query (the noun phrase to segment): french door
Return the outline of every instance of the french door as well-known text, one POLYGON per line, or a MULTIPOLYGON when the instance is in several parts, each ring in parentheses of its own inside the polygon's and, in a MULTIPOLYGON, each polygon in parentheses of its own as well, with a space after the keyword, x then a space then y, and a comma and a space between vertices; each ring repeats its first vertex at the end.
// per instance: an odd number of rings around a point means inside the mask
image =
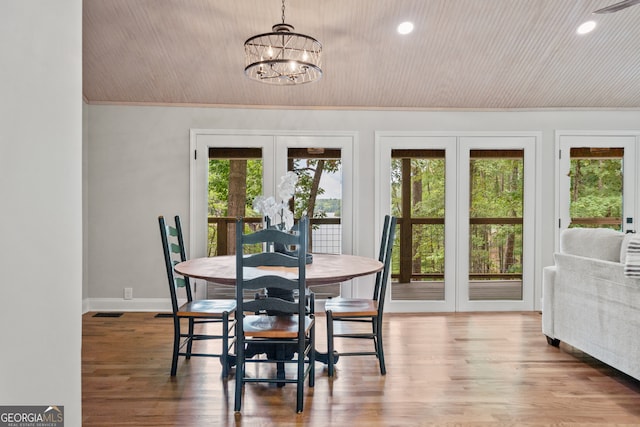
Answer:
MULTIPOLYGON (((351 200, 353 183, 352 160, 355 135, 351 133, 322 133, 201 130, 191 130, 191 148, 192 154, 190 192, 191 213, 190 242, 190 257, 212 256, 233 253, 233 218, 240 215, 260 221, 260 215, 251 209, 251 201, 256 195, 272 196, 278 200, 277 187, 281 177, 289 170, 296 170, 301 177, 292 207, 298 217, 311 210, 315 219, 311 241, 315 252, 338 252, 351 253, 353 241, 353 208, 351 200), (239 182, 236 186, 229 183, 234 179, 239 182), (231 214, 231 207, 238 205, 231 214), (241 171, 234 175, 234 169, 241 171)), ((224 297, 225 290, 202 281, 196 281, 195 291, 198 298, 224 297), (221 295, 210 295, 219 291, 221 295)), ((317 290, 321 295, 325 291, 339 296, 340 292, 350 292, 350 283, 342 286, 328 287, 317 290)))
POLYGON ((535 142, 538 135, 472 135, 394 134, 381 132, 376 135, 378 174, 376 181, 377 193, 380 198, 378 218, 389 212, 399 217, 399 223, 394 250, 391 286, 389 292, 389 309, 393 311, 467 311, 490 310, 532 310, 534 303, 534 260, 535 142))
POLYGON ((556 173, 557 179, 557 219, 556 248, 559 247, 559 235, 562 230, 571 227, 606 227, 626 232, 637 230, 635 201, 637 187, 636 170, 636 135, 628 135, 611 133, 593 134, 570 132, 558 132, 556 136, 558 164, 556 173))
POLYGON ((458 213, 458 288, 457 311, 516 310, 530 310, 534 309, 535 231, 535 136, 469 136, 459 138, 459 163, 460 167, 458 213))

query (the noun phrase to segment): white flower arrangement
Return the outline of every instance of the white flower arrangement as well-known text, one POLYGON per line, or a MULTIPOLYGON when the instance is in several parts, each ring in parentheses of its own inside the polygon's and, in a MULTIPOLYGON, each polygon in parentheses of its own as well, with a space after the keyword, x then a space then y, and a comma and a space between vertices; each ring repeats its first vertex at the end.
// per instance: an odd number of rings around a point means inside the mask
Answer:
POLYGON ((294 224, 294 217, 293 213, 289 208, 289 200, 293 197, 298 179, 298 175, 294 172, 289 171, 285 175, 281 177, 277 193, 281 200, 278 203, 273 196, 266 198, 263 196, 256 197, 253 202, 253 208, 262 215, 269 218, 271 224, 275 225, 282 230, 290 230, 294 224), (277 220, 279 216, 279 223, 277 220))

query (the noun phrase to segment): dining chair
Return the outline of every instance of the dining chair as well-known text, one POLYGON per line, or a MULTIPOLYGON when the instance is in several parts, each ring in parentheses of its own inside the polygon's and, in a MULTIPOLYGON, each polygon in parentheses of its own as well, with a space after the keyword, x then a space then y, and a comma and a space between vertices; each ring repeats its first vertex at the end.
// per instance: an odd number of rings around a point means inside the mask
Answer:
POLYGON ((236 304, 235 299, 212 299, 194 300, 189 278, 180 276, 174 271, 174 266, 180 262, 186 261, 186 255, 181 224, 179 216, 175 216, 175 226, 168 225, 162 215, 158 218, 171 300, 174 332, 173 352, 171 370, 171 377, 176 375, 178 360, 179 356, 183 356, 187 359, 194 357, 218 357, 222 365, 222 376, 227 377, 229 373, 229 365, 228 360, 229 350, 234 343, 234 331, 236 320, 230 316, 235 314, 236 304), (222 340, 222 347, 220 352, 197 353, 193 351, 193 342, 204 340, 222 340), (211 323, 221 323, 221 332, 216 334, 206 333, 200 333, 200 326, 196 332, 196 326, 200 325, 204 328, 211 323), (186 303, 178 300, 178 289, 184 289, 186 294, 186 303), (188 323, 185 332, 181 328, 183 318, 188 323))
POLYGON ((304 382, 308 377, 309 387, 314 387, 315 363, 314 343, 315 339, 315 317, 309 306, 314 304, 312 293, 309 298, 294 298, 294 293, 305 296, 306 280, 307 218, 300 219, 300 232, 294 233, 268 228, 245 234, 243 219, 238 219, 236 223, 236 295, 238 319, 236 330, 235 412, 241 411, 243 387, 247 383, 274 383, 280 386, 289 383, 295 383, 297 387, 296 411, 303 412, 304 382), (268 369, 256 370, 249 375, 246 367, 258 364, 276 365, 276 377, 270 374, 268 369), (282 244, 289 248, 295 246, 296 250, 291 254, 272 251, 270 245, 282 244), (258 291, 264 289, 268 291, 254 299, 244 299, 245 291, 258 291), (296 375, 286 379, 285 365, 296 365, 296 375), (273 351, 266 351, 267 357, 254 358, 256 347, 263 349, 268 348, 273 351), (263 245, 263 252, 250 253, 256 244, 263 245))
POLYGON ((327 327, 328 367, 329 378, 334 376, 336 357, 375 355, 379 362, 381 375, 386 375, 386 369, 384 357, 382 330, 382 322, 386 289, 389 277, 392 251, 396 228, 397 218, 392 216, 386 215, 384 220, 378 260, 383 264, 383 269, 376 274, 375 284, 372 299, 346 298, 338 297, 327 300, 325 306, 327 327), (335 350, 334 338, 369 339, 373 341, 374 351, 363 351, 341 352, 335 350), (354 332, 334 333, 334 322, 365 322, 371 324, 371 332, 354 332))

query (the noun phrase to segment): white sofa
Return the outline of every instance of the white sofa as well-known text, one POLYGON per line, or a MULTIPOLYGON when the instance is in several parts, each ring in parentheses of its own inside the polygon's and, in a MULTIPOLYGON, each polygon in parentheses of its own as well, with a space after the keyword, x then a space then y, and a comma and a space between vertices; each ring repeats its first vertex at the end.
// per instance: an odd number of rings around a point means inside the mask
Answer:
POLYGON ((575 229, 562 231, 559 253, 554 254, 555 265, 543 269, 543 297, 542 330, 550 344, 557 346, 562 341, 635 378, 640 380, 640 279, 626 277, 624 273, 627 245, 633 235, 606 229, 575 229))

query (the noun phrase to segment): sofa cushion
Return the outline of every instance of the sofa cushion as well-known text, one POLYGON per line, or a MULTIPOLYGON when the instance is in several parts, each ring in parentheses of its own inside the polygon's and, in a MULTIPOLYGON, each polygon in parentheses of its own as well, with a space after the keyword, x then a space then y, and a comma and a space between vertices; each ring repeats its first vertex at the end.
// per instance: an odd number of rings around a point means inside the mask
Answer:
POLYGON ((599 228, 571 228, 563 231, 560 240, 560 251, 563 253, 585 257, 605 260, 619 263, 621 260, 621 246, 625 235, 621 232, 609 229, 599 228))

